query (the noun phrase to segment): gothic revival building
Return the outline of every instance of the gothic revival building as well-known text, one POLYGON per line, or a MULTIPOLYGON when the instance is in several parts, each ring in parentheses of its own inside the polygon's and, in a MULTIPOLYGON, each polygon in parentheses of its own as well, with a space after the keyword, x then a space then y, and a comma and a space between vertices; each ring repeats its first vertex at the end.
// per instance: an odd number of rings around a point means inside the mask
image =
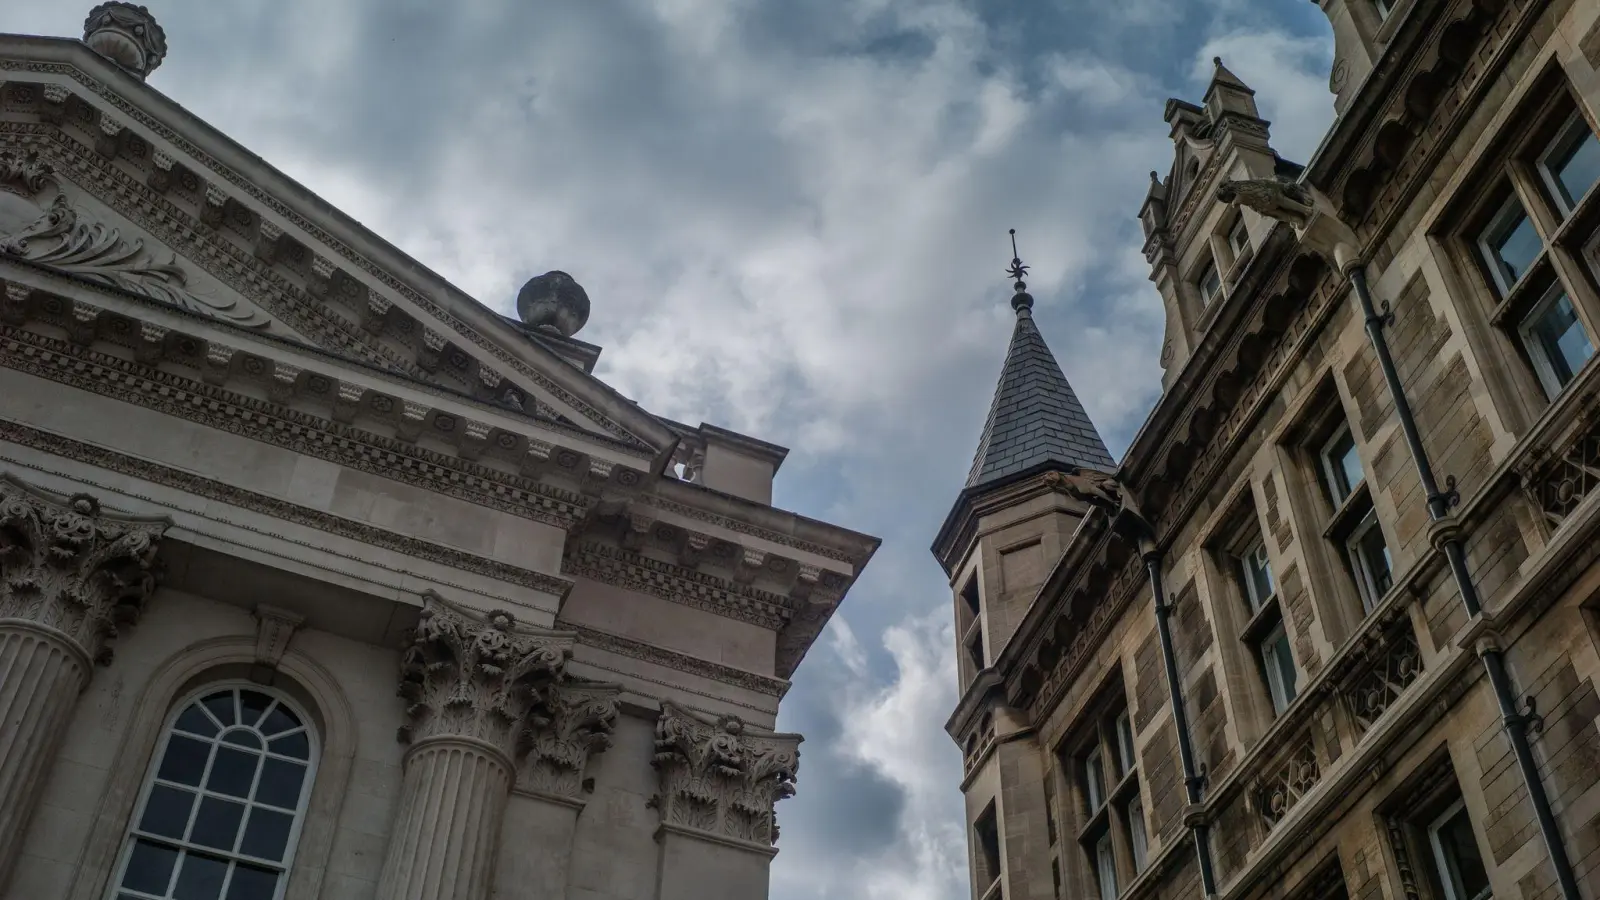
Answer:
POLYGON ((591 313, 584 289, 558 271, 530 280, 513 319, 489 310, 144 83, 168 51, 162 29, 143 8, 112 1, 92 10, 83 41, 0 34, 0 693, 0 896, 9 900, 400 900, 681 900, 765 898, 775 840, 774 803, 793 792, 800 736, 772 731, 789 677, 878 544, 875 539, 772 507, 772 483, 786 450, 712 425, 688 426, 648 413, 592 375, 600 348, 573 337, 591 313))
POLYGON ((1146 255, 1167 312, 1162 396, 1120 463, 1114 463, 1042 340, 1018 269, 1016 330, 971 474, 932 548, 950 578, 960 651, 961 699, 946 728, 962 749, 973 897, 1291 900, 1596 900, 1600 890, 1600 368, 1591 359, 1600 331, 1600 4, 1575 0, 1319 0, 1334 27, 1337 122, 1304 166, 1279 158, 1250 89, 1219 62, 1202 102, 1168 101, 1173 166, 1154 178, 1141 211, 1146 255))

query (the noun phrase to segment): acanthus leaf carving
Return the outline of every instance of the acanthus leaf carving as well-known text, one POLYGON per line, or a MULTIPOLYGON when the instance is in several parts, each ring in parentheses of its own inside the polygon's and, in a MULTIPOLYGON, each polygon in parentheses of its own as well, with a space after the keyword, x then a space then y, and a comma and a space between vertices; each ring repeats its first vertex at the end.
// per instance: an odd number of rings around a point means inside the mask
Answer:
POLYGON ((160 539, 172 522, 165 517, 137 517, 103 512, 97 499, 84 493, 66 497, 32 487, 8 475, 0 474, 0 619, 19 618, 53 629, 69 637, 88 658, 103 664, 110 661, 109 641, 117 636, 119 627, 134 624, 160 579, 156 555, 160 539))
POLYGON ((427 590, 417 626, 410 631, 401 661, 400 695, 407 700, 406 721, 398 736, 402 743, 413 744, 436 738, 455 737, 479 740, 499 750, 508 764, 515 760, 522 737, 532 716, 549 716, 549 692, 563 677, 577 635, 519 625, 508 611, 478 613, 451 603, 436 593, 427 590))
POLYGON ((88 219, 73 207, 65 194, 58 194, 48 209, 31 224, 11 234, 0 236, 0 254, 26 260, 55 270, 251 328, 265 328, 270 320, 260 311, 241 302, 202 297, 188 288, 186 271, 177 263, 175 254, 164 263, 145 250, 142 238, 124 239, 118 229, 88 219))
POLYGON ((611 747, 611 735, 619 714, 618 697, 622 689, 620 685, 591 682, 569 682, 554 687, 550 692, 545 709, 531 717, 521 740, 527 755, 521 767, 518 788, 572 799, 585 791, 584 773, 590 757, 611 747))
POLYGON ((712 716, 664 701, 657 728, 653 763, 659 775, 659 792, 651 801, 661 815, 662 823, 765 846, 773 845, 778 839, 774 803, 793 795, 799 760, 800 735, 775 733, 753 728, 735 715, 712 716))

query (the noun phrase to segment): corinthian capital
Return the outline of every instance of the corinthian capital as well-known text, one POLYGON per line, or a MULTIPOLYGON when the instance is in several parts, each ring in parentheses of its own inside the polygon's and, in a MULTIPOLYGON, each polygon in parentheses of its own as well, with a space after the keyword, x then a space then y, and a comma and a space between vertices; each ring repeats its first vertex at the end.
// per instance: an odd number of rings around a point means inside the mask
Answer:
POLYGON ((498 611, 482 614, 457 606, 428 590, 417 626, 411 631, 402 658, 400 695, 409 701, 406 725, 400 729, 400 741, 407 743, 442 737, 459 737, 480 740, 502 751, 508 765, 515 759, 518 740, 534 714, 547 715, 551 688, 562 679, 576 635, 517 625, 510 612, 498 611))
POLYGON ((531 718, 523 740, 528 755, 522 766, 518 788, 569 798, 577 797, 583 790, 584 771, 591 756, 611 747, 611 733, 617 721, 620 686, 611 684, 566 682, 551 689, 545 708, 531 718))
POLYGON ((63 496, 39 489, 0 473, 0 619, 24 619, 65 634, 90 658, 103 664, 111 660, 107 642, 116 636, 119 626, 133 624, 157 582, 156 555, 159 541, 171 522, 164 517, 135 517, 103 512, 98 501, 88 494, 63 496))
POLYGON ((770 847, 779 837, 773 814, 776 801, 793 795, 799 757, 800 735, 775 733, 753 728, 735 716, 711 716, 664 701, 658 722, 653 763, 660 777, 659 792, 652 802, 660 811, 663 825, 677 826, 770 847))

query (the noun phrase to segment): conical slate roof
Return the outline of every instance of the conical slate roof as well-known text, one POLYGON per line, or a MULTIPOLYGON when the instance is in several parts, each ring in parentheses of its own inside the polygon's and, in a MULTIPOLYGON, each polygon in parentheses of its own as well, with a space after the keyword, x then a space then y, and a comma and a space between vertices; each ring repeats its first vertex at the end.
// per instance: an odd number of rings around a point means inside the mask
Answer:
POLYGON ((1033 321, 1030 296, 1026 305, 1015 303, 1018 319, 989 414, 966 485, 970 489, 994 483, 1044 463, 1054 463, 1066 468, 1092 468, 1112 473, 1116 465, 1033 321))

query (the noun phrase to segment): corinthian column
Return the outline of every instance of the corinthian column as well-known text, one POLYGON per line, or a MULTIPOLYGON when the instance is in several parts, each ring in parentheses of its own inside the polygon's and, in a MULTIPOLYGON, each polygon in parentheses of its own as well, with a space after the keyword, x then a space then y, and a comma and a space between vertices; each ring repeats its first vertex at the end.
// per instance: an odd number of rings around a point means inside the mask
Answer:
POLYGON ((517 759, 530 723, 549 713, 551 691, 562 677, 575 635, 518 626, 509 612, 474 613, 427 592, 420 620, 403 655, 400 695, 410 701, 400 739, 411 745, 405 756, 400 802, 376 894, 383 900, 479 900, 488 896, 501 824, 517 759))
POLYGON ((102 513, 98 501, 87 495, 57 496, 0 474, 0 886, 8 882, 51 761, 55 758, 81 692, 87 686, 93 664, 110 662, 109 640, 116 636, 118 626, 134 623, 156 581, 154 567, 158 542, 170 522, 164 518, 137 518, 102 513))
POLYGON ((663 847, 658 897, 662 900, 758 900, 767 896, 768 869, 778 835, 774 807, 777 801, 793 795, 799 757, 800 735, 775 733, 754 728, 735 716, 711 716, 663 701, 653 762, 659 777, 659 792, 652 802, 660 812, 661 824, 657 836, 663 847))

